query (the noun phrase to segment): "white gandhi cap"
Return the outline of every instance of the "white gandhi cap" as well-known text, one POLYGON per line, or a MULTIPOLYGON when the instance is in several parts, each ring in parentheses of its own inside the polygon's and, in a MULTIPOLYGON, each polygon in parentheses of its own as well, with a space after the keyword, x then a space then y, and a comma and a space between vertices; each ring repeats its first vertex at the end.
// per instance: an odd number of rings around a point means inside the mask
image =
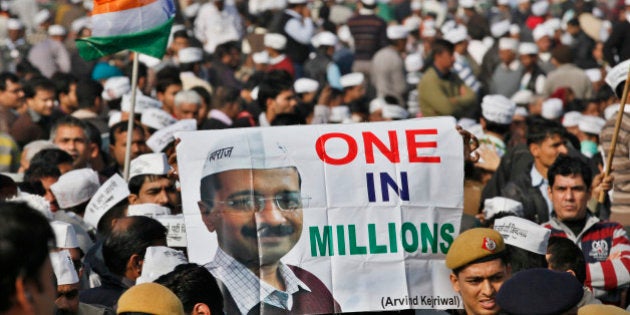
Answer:
POLYGON ((551 98, 546 100, 542 104, 542 110, 541 117, 548 119, 553 120, 561 117, 563 112, 563 103, 561 99, 555 98, 551 98))
POLYGON ((56 243, 56 248, 64 248, 68 249, 73 248, 78 248, 79 246, 77 237, 76 232, 74 228, 71 224, 65 222, 59 221, 51 221, 50 225, 55 235, 56 243))
POLYGON ((407 37, 408 33, 408 32, 405 26, 401 25, 392 25, 388 26, 386 31, 387 35, 387 37, 391 40, 405 39, 407 37))
POLYGON ((64 250, 57 252, 52 252, 49 254, 54 273, 57 281, 57 285, 67 285, 79 283, 79 279, 75 268, 68 250, 64 250))
POLYGON ((48 29, 48 35, 53 36, 64 36, 66 35, 66 31, 64 27, 60 25, 51 25, 48 29))
POLYGON ((88 168, 82 168, 84 169, 72 170, 62 175, 50 188, 56 199, 61 209, 65 209, 76 206, 88 201, 96 192, 100 186, 99 177, 97 173, 93 170, 88 168))
POLYGON ((296 80, 294 84, 294 89, 297 94, 315 92, 319 89, 319 85, 318 81, 308 78, 301 78, 297 80, 296 80))
POLYGON ((101 96, 104 100, 108 101, 120 98, 125 94, 131 90, 131 86, 130 79, 125 76, 118 76, 116 77, 111 77, 105 81, 104 88, 101 96))
POLYGON ((158 130, 171 125, 178 121, 170 114, 163 110, 156 108, 149 108, 142 111, 141 122, 142 124, 148 127, 158 130))
POLYGON ((494 223, 494 229, 502 235, 505 243, 540 255, 545 255, 547 250, 547 246, 551 231, 531 221, 515 216, 511 216, 498 219, 494 223))
POLYGON ((566 113, 565 113, 562 120, 562 125, 565 127, 573 127, 578 126, 579 123, 582 117, 581 113, 577 111, 570 111, 566 113))
POLYGON ((182 63, 194 63, 199 62, 203 60, 203 51, 201 48, 193 47, 188 47, 186 48, 180 49, 178 53, 179 62, 182 63))
POLYGON ((268 33, 264 35, 263 43, 264 42, 264 47, 269 47, 274 49, 277 50, 284 50, 286 46, 287 40, 285 36, 281 34, 275 33, 268 33))
POLYGON ((212 143, 207 152, 203 167, 202 178, 211 175, 231 170, 244 169, 270 169, 291 167, 295 167, 295 164, 289 155, 287 148, 279 142, 275 141, 265 141, 262 135, 259 131, 255 131, 243 130, 242 133, 229 137, 223 137, 212 143))
POLYGON ((579 130, 585 133, 599 135, 604 126, 606 122, 605 120, 599 117, 587 115, 584 115, 579 122, 578 127, 579 130))
POLYGON ((501 212, 505 212, 512 213, 519 216, 523 216, 523 204, 515 200, 503 197, 495 197, 484 200, 484 206, 483 213, 486 220, 490 220, 497 214, 501 212))
POLYGON ((340 83, 343 88, 351 87, 360 85, 364 82, 365 78, 364 74, 359 72, 354 72, 342 76, 340 79, 340 83))
MULTIPOLYGON (((630 59, 625 61, 618 64, 609 71, 605 78, 605 81, 608 85, 615 93, 619 85, 625 81, 626 81, 629 67, 630 67, 630 59)), ((621 98, 621 95, 616 95, 620 98, 621 98)))
POLYGON ((145 203, 139 204, 129 205, 127 211, 127 216, 141 216, 154 217, 160 215, 170 215, 171 213, 170 209, 161 205, 152 203, 145 203))
POLYGON ((146 143, 154 152, 158 153, 163 151, 169 144, 175 140, 174 133, 182 131, 193 131, 197 129, 197 123, 196 119, 184 119, 164 128, 157 131, 152 136, 147 139, 146 143))
POLYGON ((118 174, 114 174, 99 188, 88 204, 84 216, 84 221, 92 227, 97 228, 100 219, 114 206, 124 199, 128 197, 130 193, 127 182, 118 174))
POLYGON ((495 123, 506 125, 511 123, 516 109, 516 103, 502 95, 494 94, 496 95, 487 95, 483 98, 481 106, 482 108, 482 114, 484 118, 495 123))
POLYGON ((130 162, 130 169, 129 180, 131 181, 135 176, 144 175, 164 175, 168 174, 169 170, 171 169, 168 163, 166 155, 163 153, 153 153, 149 154, 144 154, 139 156, 130 162))
POLYGON ((152 282, 161 276, 169 273, 175 269, 178 265, 187 264, 188 262, 183 252, 163 246, 151 246, 146 248, 141 276, 136 280, 136 284, 152 282))
MULTIPOLYGON (((134 108, 134 112, 137 113, 143 114, 146 109, 153 108, 162 108, 162 102, 156 99, 154 99, 139 92, 136 95, 136 102, 134 108)), ((131 93, 127 93, 122 95, 121 106, 121 110, 124 112, 131 112, 131 93)))

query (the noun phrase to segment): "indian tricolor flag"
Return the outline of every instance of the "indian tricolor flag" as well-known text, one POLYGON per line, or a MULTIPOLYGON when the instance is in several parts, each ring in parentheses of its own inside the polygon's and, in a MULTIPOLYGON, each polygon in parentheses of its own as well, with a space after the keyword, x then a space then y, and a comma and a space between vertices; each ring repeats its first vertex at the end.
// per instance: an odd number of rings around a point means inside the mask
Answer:
POLYGON ((116 53, 126 49, 158 58, 162 58, 165 52, 175 12, 175 6, 172 0, 95 0, 91 18, 92 22, 92 37, 75 40, 80 55, 86 60, 91 60, 116 53))

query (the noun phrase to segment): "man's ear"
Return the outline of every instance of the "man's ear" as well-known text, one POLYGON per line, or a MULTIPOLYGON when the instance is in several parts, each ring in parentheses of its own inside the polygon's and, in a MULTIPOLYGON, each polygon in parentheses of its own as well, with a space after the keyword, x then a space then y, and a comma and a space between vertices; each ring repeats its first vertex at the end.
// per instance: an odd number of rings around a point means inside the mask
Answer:
POLYGON ((138 199, 138 195, 134 194, 130 194, 128 197, 129 204, 134 204, 136 203, 138 199))
POLYGON ((529 145, 529 150, 533 157, 537 157, 539 155, 540 147, 538 144, 534 143, 533 143, 529 145))
POLYGON ((454 290, 459 293, 460 292, 460 288, 458 280, 458 277, 453 273, 451 273, 449 278, 450 278, 451 283, 454 290))
POLYGON ((216 229, 214 225, 214 220, 210 217, 213 215, 211 212, 212 209, 209 208, 207 204, 202 201, 198 201, 198 204, 200 211, 202 219, 207 228, 209 232, 215 232, 216 229))
POLYGON ((207 304, 202 303, 198 303, 196 304, 195 304, 192 310, 191 315, 210 315, 211 313, 211 311, 207 304))
POLYGON ((140 276, 142 272, 143 260, 143 259, 140 255, 136 254, 132 254, 127 263, 127 271, 131 276, 132 277, 128 277, 134 279, 140 276))
POLYGON ((89 145, 90 151, 90 160, 93 160, 97 158, 99 151, 98 144, 94 143, 90 143, 89 145))
POLYGON ((21 314, 33 314, 33 299, 29 288, 28 287, 29 285, 25 282, 23 277, 18 277, 15 282, 15 289, 16 289, 14 301, 15 305, 24 313, 21 314))
POLYGON ((275 99, 271 98, 267 98, 265 104, 266 102, 266 108, 265 112, 269 111, 273 106, 275 103, 275 99))

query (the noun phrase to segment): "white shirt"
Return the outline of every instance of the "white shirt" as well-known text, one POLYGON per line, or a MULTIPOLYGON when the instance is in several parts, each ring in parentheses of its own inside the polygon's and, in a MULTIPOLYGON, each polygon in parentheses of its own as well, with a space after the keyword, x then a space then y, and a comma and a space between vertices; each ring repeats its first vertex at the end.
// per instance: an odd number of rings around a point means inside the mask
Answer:
POLYGON ((226 1, 223 10, 219 11, 212 1, 201 6, 197 17, 194 22, 195 30, 195 35, 204 45, 204 50, 210 53, 214 53, 216 46, 229 41, 238 41, 242 40, 243 28, 241 19, 234 5, 231 1, 226 1))
POLYGON ((295 40, 300 43, 305 45, 309 45, 315 30, 314 24, 310 18, 303 19, 303 17, 295 11, 287 9, 285 13, 293 17, 285 24, 284 31, 295 40))

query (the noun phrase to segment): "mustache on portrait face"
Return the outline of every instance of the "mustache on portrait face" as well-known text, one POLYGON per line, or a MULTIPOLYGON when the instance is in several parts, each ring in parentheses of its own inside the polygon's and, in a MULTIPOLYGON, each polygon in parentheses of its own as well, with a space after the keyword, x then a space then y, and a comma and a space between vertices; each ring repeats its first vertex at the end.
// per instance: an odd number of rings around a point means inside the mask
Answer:
POLYGON ((294 234, 295 230, 294 225, 278 225, 274 226, 267 224, 261 224, 256 227, 252 227, 244 226, 241 230, 241 234, 247 237, 257 238, 260 237, 281 237, 290 235, 294 234))

